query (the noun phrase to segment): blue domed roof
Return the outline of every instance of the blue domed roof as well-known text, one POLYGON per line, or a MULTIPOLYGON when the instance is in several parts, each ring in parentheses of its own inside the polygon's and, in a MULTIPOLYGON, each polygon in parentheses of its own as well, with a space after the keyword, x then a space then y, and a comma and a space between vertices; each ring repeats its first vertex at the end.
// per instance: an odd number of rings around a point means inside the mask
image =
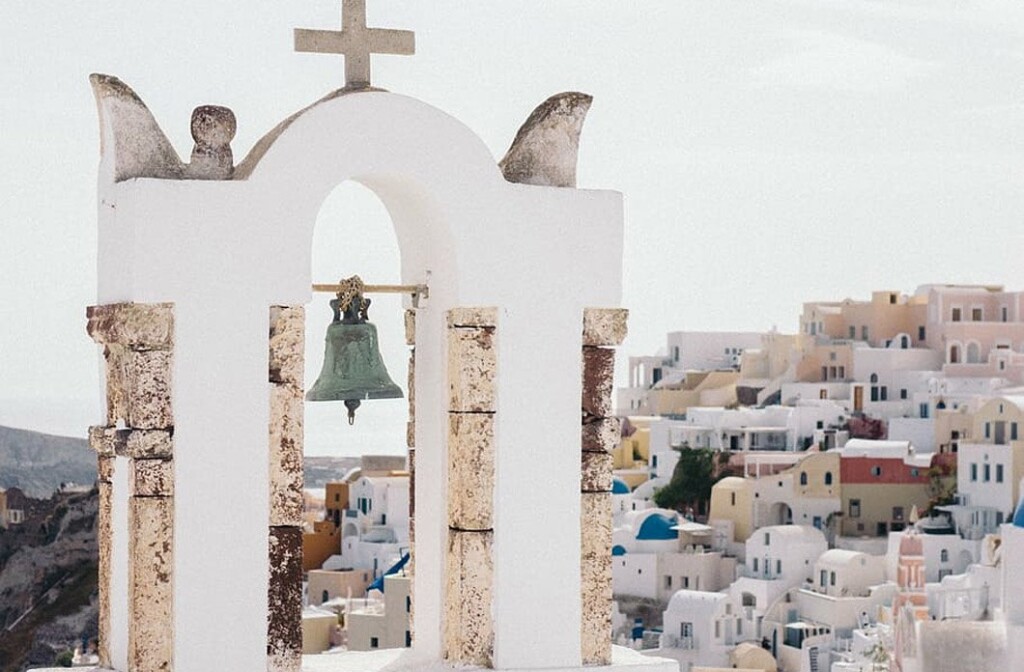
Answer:
POLYGON ((621 545, 617 545, 613 546, 612 551, 612 555, 613 557, 625 555, 627 552, 625 548, 621 545))
POLYGON ((642 540, 669 540, 678 539, 678 530, 671 529, 678 523, 674 518, 658 513, 654 513, 646 518, 640 528, 635 539, 642 540))
POLYGON ((630 494, 631 491, 627 483, 623 480, 619 478, 613 478, 612 495, 630 494))
POLYGON ((1013 518, 1013 525, 1020 528, 1024 528, 1024 498, 1023 498, 1017 509, 1013 518))

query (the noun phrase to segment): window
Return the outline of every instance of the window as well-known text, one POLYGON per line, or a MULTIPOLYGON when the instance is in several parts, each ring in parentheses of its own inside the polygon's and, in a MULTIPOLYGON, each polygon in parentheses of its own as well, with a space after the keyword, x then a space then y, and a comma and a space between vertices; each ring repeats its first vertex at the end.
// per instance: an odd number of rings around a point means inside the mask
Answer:
POLYGON ((1004 483, 1004 464, 996 464, 996 483, 1004 483))
POLYGON ((911 468, 910 472, 910 476, 913 478, 918 478, 920 475, 920 470, 917 468, 911 468))
POLYGON ((692 638, 693 634, 693 626, 692 622, 682 622, 680 625, 680 636, 683 638, 692 638))
POLYGON ((845 366, 839 366, 839 378, 841 379, 845 379, 845 366))
POLYGON ((830 361, 836 361, 837 357, 837 353, 833 351, 829 353, 830 361))
POLYGON ((850 324, 849 329, 849 339, 853 341, 856 337, 856 327, 850 324))
POLYGON ((672 578, 669 574, 664 577, 664 586, 667 590, 672 588, 672 578))
POLYGON ((954 322, 960 322, 962 315, 962 309, 959 307, 953 307, 951 313, 951 320, 954 322))
POLYGON ((731 506, 735 506, 736 504, 736 493, 732 491, 731 496, 731 506))
POLYGON ((804 486, 808 485, 808 477, 806 472, 801 472, 800 477, 800 485, 804 486))
POLYGON ((942 549, 940 553, 940 562, 945 563, 949 561, 949 553, 947 549, 942 549))
POLYGON ((836 583, 836 573, 837 572, 834 571, 830 572, 830 585, 835 587, 836 583))
POLYGON ((863 325, 861 330, 862 340, 868 341, 869 337, 869 329, 867 325, 863 325))
POLYGON ((378 637, 371 637, 370 640, 370 647, 371 649, 375 649, 379 648, 379 641, 378 637))
POLYGON ((771 545, 770 544, 770 533, 765 532, 767 533, 764 533, 764 544, 767 546, 771 545))
POLYGON ((849 515, 855 518, 860 517, 861 513, 861 499, 851 499, 849 503, 849 515))
POLYGON ((758 558, 754 558, 753 560, 752 569, 755 574, 759 571, 759 565, 758 558))
POLYGON ((824 478, 824 484, 827 486, 832 485, 833 481, 833 477, 832 472, 829 471, 825 473, 824 478))
POLYGON ((972 463, 970 466, 970 478, 971 482, 976 482, 978 479, 978 467, 977 463, 972 463))
MULTIPOLYGON (((689 577, 681 577, 681 585, 683 589, 688 589, 689 587, 689 577)), ((755 561, 755 567, 754 571, 756 572, 756 558, 755 561)))
POLYGON ((883 401, 887 401, 888 394, 887 393, 887 386, 881 386, 880 389, 880 400, 883 401))
POLYGON ((717 620, 715 622, 715 638, 717 639, 721 637, 721 622, 717 620))
POLYGON ((407 648, 411 648, 412 643, 410 630, 409 632, 408 629, 405 633, 405 647, 407 648))
POLYGON ((1014 441, 1018 440, 1018 422, 1011 422, 1010 427, 1010 440, 1014 441))
POLYGON ((919 414, 922 419, 927 419, 929 416, 929 407, 927 403, 921 403, 919 406, 919 414))
POLYGON ((903 522, 904 512, 904 508, 901 506, 893 507, 892 512, 893 520, 899 522, 903 522))
POLYGON ((905 401, 908 397, 908 390, 905 388, 901 388, 900 393, 900 399, 905 401))
POLYGON ((880 465, 876 465, 871 468, 871 472, 872 476, 879 477, 880 477, 882 473, 882 469, 880 465))
POLYGON ((673 350, 674 359, 677 363, 679 361, 680 353, 679 347, 674 345, 673 350))
POLYGON ((1008 320, 1008 309, 1006 306, 1002 306, 1001 309, 1001 321, 1003 322, 1007 322, 1008 320))
POLYGON ((991 427, 989 422, 985 422, 987 423, 984 423, 984 437, 987 439, 991 438, 991 427))
POLYGON ((321 603, 325 603, 326 602, 330 599, 328 590, 323 590, 322 593, 321 597, 322 597, 321 603))
POLYGON ((971 316, 971 320, 975 322, 979 322, 983 320, 983 309, 980 307, 972 307, 971 316))
POLYGON ((918 341, 926 341, 926 330, 925 326, 918 326, 918 341))
POLYGON ((889 302, 892 306, 893 305, 897 303, 897 295, 895 294, 890 294, 889 298, 889 302))
POLYGON ((983 475, 984 473, 983 482, 990 482, 991 470, 990 464, 985 463, 983 467, 983 475))
POLYGON ((406 596, 406 609, 407 613, 411 613, 411 596, 406 596))

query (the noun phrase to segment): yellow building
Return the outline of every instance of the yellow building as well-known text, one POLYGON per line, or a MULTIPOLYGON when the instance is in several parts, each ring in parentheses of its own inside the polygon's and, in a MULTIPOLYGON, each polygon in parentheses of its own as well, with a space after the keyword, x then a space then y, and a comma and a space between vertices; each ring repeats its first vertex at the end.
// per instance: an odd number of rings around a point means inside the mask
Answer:
POLYGON ((648 463, 650 452, 650 424, 655 418, 644 416, 633 416, 623 419, 622 435, 619 443, 612 452, 614 473, 633 489, 649 479, 648 463))
POLYGON ((743 542, 753 533, 753 490, 751 480, 738 477, 726 477, 717 482, 712 488, 708 521, 721 520, 728 520, 733 522, 734 530, 734 541, 743 542))

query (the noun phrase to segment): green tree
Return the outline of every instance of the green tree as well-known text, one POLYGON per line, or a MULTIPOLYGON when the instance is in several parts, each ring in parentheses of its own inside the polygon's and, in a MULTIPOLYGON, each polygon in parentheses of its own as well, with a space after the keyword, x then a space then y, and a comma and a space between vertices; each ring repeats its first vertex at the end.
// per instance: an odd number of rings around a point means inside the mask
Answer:
POLYGON ((685 445, 678 449, 679 458, 669 483, 654 493, 654 503, 662 508, 682 511, 691 506, 699 515, 704 513, 710 500, 712 487, 721 478, 730 473, 726 466, 728 460, 716 459, 715 451, 704 448, 694 449, 685 445))

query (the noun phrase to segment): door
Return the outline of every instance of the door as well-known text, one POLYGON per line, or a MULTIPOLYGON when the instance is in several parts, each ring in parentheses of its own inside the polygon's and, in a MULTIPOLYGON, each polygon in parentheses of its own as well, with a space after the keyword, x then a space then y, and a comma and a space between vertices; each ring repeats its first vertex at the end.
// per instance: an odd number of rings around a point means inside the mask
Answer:
POLYGON ((858 412, 863 410, 863 386, 856 386, 854 389, 854 410, 858 412))
POLYGON ((994 424, 994 444, 1001 445, 1005 444, 1006 434, 1006 425, 1005 421, 996 421, 994 424))

